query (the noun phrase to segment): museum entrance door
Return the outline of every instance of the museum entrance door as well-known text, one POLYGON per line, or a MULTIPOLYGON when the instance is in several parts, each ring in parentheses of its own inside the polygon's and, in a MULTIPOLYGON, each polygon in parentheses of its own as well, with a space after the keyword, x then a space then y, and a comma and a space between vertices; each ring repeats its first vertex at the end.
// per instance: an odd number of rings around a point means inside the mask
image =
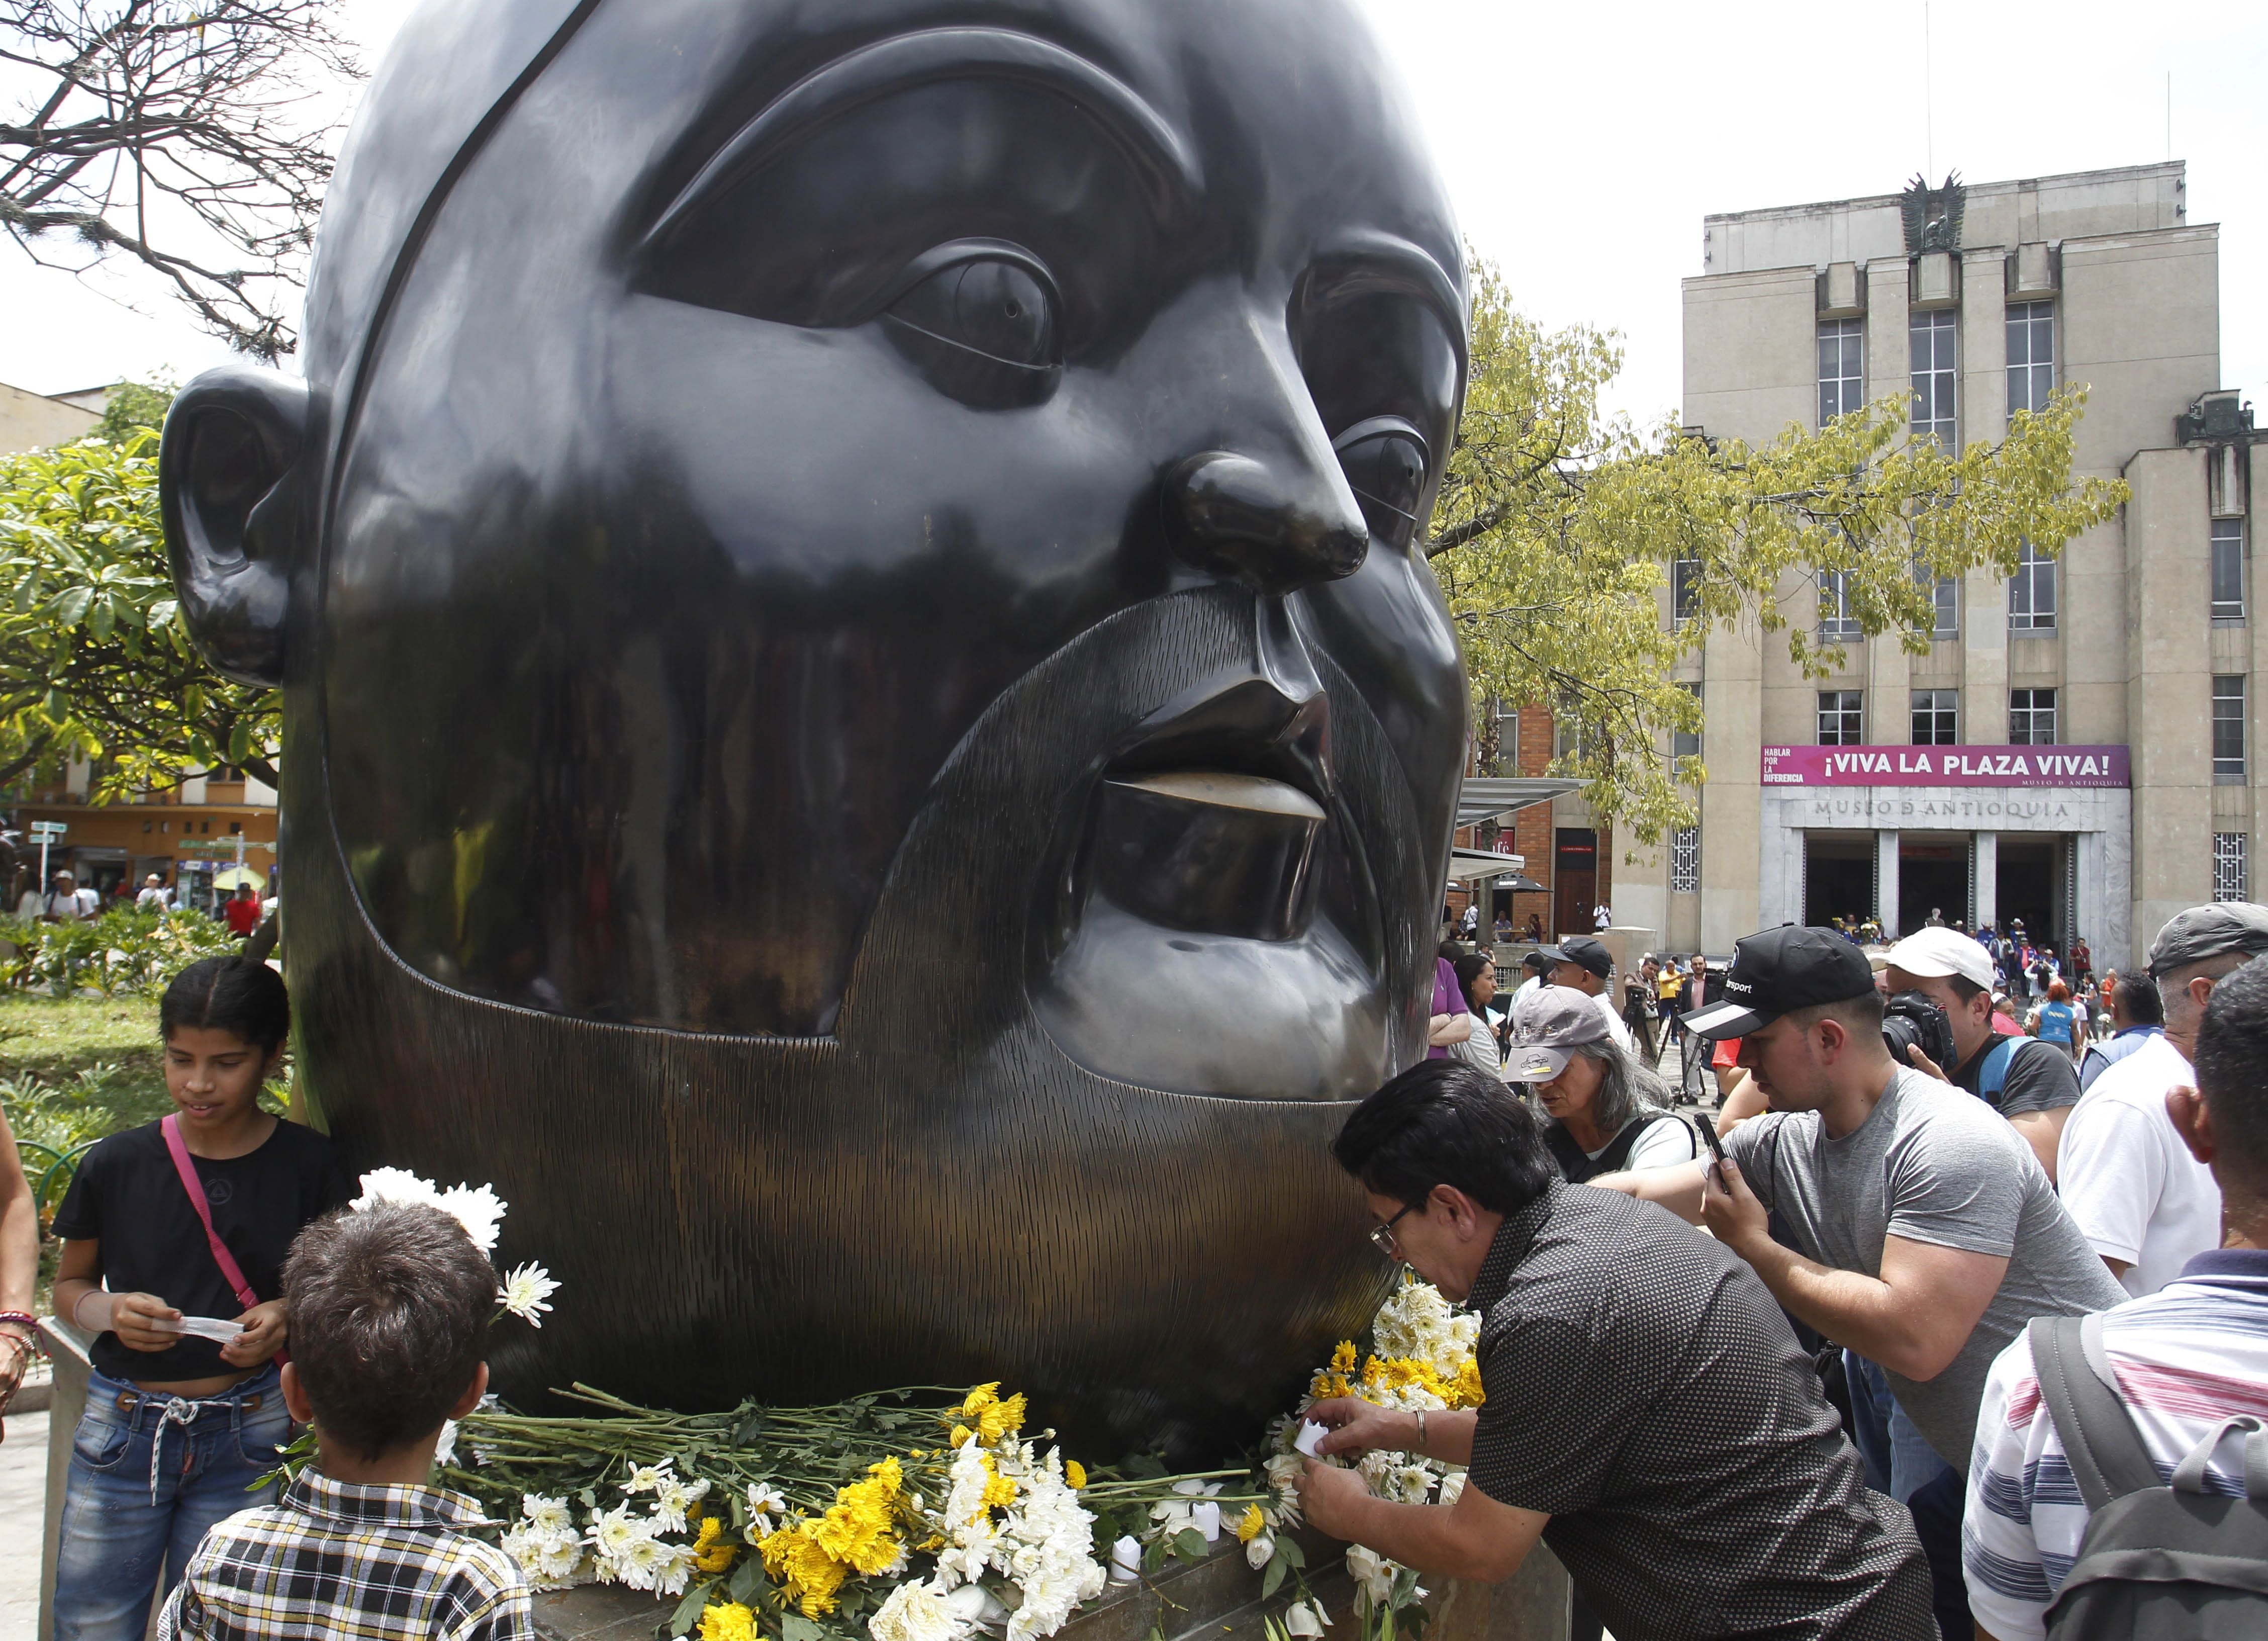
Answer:
POLYGON ((1933 911, 1948 926, 1958 920, 1966 924, 1970 917, 1970 846, 1967 839, 1910 841, 1902 838, 1899 847, 1899 903, 1896 928, 1901 935, 1926 928, 1933 911))
POLYGON ((1805 876, 1804 922, 1823 928, 1837 917, 1859 921, 1876 914, 1876 839, 1874 832, 1805 832, 1805 876))
POLYGON ((2064 835, 2029 835, 2002 832, 1998 842, 1997 912, 2002 931, 2010 931, 2020 919, 2032 942, 2051 945, 2060 956, 2068 947, 2072 925, 2066 862, 2072 841, 2064 835))

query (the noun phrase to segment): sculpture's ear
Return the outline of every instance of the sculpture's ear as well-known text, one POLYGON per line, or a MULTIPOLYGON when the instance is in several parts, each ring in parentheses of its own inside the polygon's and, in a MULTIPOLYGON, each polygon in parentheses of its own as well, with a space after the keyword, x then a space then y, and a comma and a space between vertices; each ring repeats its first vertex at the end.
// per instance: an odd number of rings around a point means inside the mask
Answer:
POLYGON ((296 469, 305 444, 309 393, 304 381, 270 370, 232 365, 200 373, 173 401, 164 425, 159 462, 163 519, 172 573, 186 624, 200 653, 220 672, 240 682, 273 685, 282 683, 291 540, 298 515, 296 469))

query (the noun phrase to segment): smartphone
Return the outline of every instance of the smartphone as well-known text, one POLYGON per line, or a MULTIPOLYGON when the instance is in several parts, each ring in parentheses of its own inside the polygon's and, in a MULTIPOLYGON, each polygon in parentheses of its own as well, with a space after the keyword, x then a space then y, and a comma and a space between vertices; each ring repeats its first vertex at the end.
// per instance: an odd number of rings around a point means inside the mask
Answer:
POLYGON ((1712 1122, 1703 1115, 1697 1113, 1691 1117, 1691 1121, 1714 1158, 1719 1186, 1724 1186, 1725 1178, 1720 1167, 1727 1160, 1725 1150, 1712 1122))

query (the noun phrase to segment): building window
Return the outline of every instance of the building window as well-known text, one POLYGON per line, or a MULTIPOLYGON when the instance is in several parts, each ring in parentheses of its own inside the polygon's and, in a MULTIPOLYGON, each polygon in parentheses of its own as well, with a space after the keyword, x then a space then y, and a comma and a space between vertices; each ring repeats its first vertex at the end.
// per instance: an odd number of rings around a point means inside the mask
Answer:
POLYGON ((2019 564, 2008 584, 2009 627, 2012 632, 2051 632, 2056 627, 2058 562, 2053 557, 2041 553, 2028 541, 2021 544, 2019 564))
POLYGON ((1862 635, 1859 625, 1850 612, 1847 572, 1838 571, 1820 571, 1819 575, 1820 622, 1819 633, 1820 641, 1831 643, 1858 640, 1862 635))
POLYGON ((2217 902, 2240 902, 2249 900, 2247 834, 2241 832, 2222 832, 2214 834, 2213 876, 2213 899, 2217 902))
POLYGON ((1924 564, 1917 563, 1915 568, 1916 583, 1928 592, 1932 604, 1930 635, 1933 640, 1948 640, 1958 638, 1959 580, 1953 576, 1933 576, 1924 564))
POLYGON ((2213 774, 2217 783, 2242 783, 2246 774, 2245 736, 2246 677, 2242 675, 2219 675, 2213 678, 2212 723, 2213 774))
POLYGON ((1839 415, 1853 412, 1863 407, 1863 322, 1855 318, 1822 322, 1818 329, 1819 382, 1819 425, 1823 427, 1839 415))
POLYGON ((2005 312, 2007 348, 2007 410, 2012 416, 2019 410, 2043 411, 2054 388, 2054 336, 2053 303, 2047 301, 2010 304, 2005 312))
POLYGON ((1818 743, 1822 745, 1857 745, 1862 743, 1862 693, 1857 691, 1819 691, 1818 699, 1818 743))
POLYGON ((1916 690, 1911 695, 1911 741, 1916 745, 1957 745, 1957 691, 1949 689, 1916 690))
POLYGON ((1697 586, 1703 562, 1697 558, 1678 558, 1672 561, 1671 597, 1674 625, 1681 627, 1694 618, 1697 609, 1697 586))
POLYGON ((1933 436, 1948 452, 1958 449, 1955 407, 1955 314, 1950 308, 1913 313, 1910 324, 1911 373, 1913 405, 1911 429, 1914 437, 1933 436))
POLYGON ((1670 889, 1673 893, 1697 893, 1699 887, 1699 830, 1697 825, 1676 829, 1672 837, 1670 870, 1670 889))
MULTIPOLYGON (((1693 731, 1673 730, 1671 742, 1672 773, 1674 778, 1680 772, 1685 761, 1689 759, 1698 759, 1701 754, 1701 732, 1697 729, 1693 731)), ((1684 684, 1680 686, 1693 697, 1697 706, 1703 688, 1699 684, 1684 684)))
POLYGON ((2244 521, 2241 518, 2222 518, 2211 521, 2211 563, 2212 617, 2216 621, 2242 621, 2244 617, 2244 521))
POLYGON ((2010 693, 2010 743, 2017 745, 2052 745, 2057 743, 2057 690, 2052 688, 2013 689, 2010 693))

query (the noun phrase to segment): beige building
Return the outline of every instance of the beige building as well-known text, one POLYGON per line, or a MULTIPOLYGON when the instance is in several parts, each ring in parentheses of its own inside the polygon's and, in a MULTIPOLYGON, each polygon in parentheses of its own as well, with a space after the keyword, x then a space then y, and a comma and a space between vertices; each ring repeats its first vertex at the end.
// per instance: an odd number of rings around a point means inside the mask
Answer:
MULTIPOLYGON (((2251 413, 2220 381, 2217 228, 2186 220, 2183 166, 2170 163, 1713 216, 1705 221, 1705 273, 1684 282, 1684 424, 1756 442, 1901 389, 1913 392, 1916 425, 1963 444, 2003 438, 2009 414, 2066 382, 2089 387, 2073 474, 2125 477, 2134 497, 2119 516, 2005 580, 1985 573, 1941 583, 1930 654, 1910 657, 1895 637, 1852 641, 1844 673, 1814 680, 1789 662, 1784 637, 1713 632, 1680 676, 1704 698, 1702 821, 1660 849, 1613 866, 1616 921, 1658 930, 1668 949, 1721 953, 1758 927, 1854 913, 1908 931, 1929 919, 2024 926, 2060 950, 2083 934, 2101 967, 2130 964, 2173 912, 2206 898, 2256 898, 2264 804, 2257 687, 2268 658, 2251 560, 2251 413)), ((1793 579, 1782 592, 1789 619, 1836 628, 1834 588, 1793 579)))
POLYGON ((106 386, 59 395, 44 395, 0 382, 0 455, 54 447, 92 433, 99 422, 111 388, 106 386))

